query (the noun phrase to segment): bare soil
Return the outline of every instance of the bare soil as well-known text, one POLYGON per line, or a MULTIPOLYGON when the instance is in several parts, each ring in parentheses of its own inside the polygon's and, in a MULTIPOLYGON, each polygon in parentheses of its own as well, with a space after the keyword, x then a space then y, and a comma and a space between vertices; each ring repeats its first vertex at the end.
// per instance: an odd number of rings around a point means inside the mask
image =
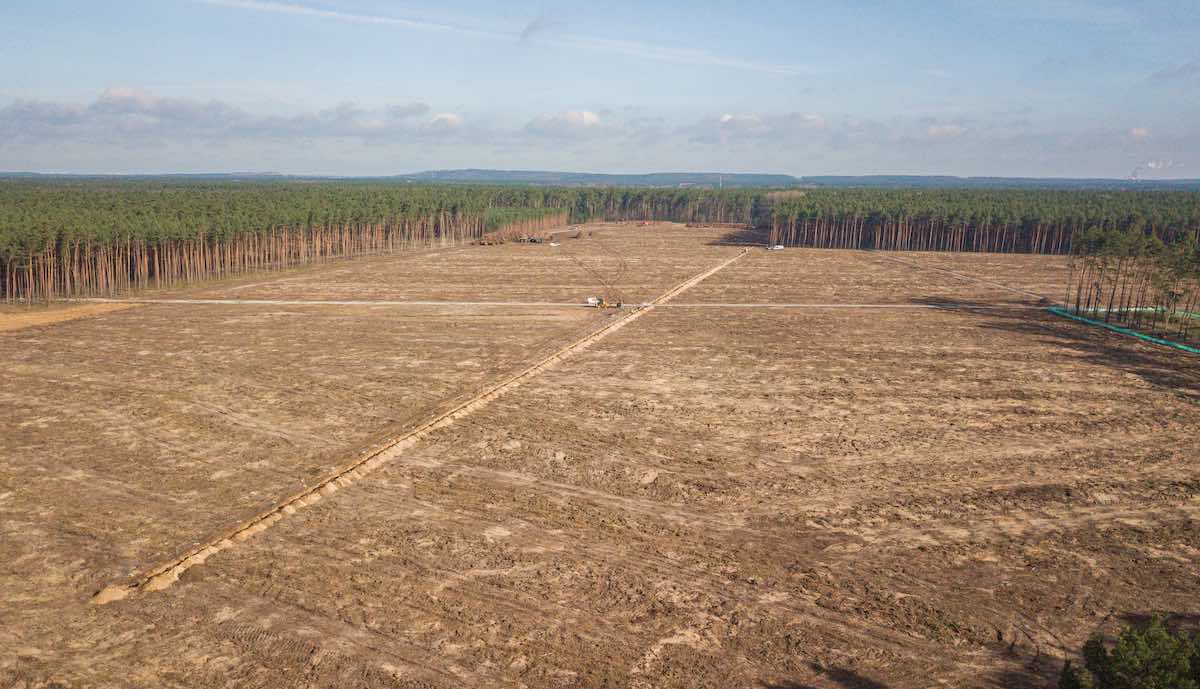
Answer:
POLYGON ((56 303, 52 304, 22 305, 0 305, 0 332, 10 331, 80 319, 132 308, 131 304, 121 304, 91 303, 87 304, 56 303))
POLYGON ((648 301, 666 289, 737 250, 716 244, 725 230, 675 226, 660 234, 632 224, 582 228, 578 240, 571 231, 556 236, 552 244, 509 243, 493 246, 465 246, 412 254, 399 254, 337 264, 280 279, 260 279, 193 290, 187 296, 206 298, 337 300, 341 299, 475 301, 531 301, 580 303, 587 296, 603 296, 602 282, 618 281, 620 289, 608 296, 631 303, 648 301))
MULTIPOLYGON (((176 585, 99 606, 90 597, 220 533, 368 449, 624 314, 560 307, 399 307, 164 304, 1 334, 0 445, 0 687, 804 687, 1051 686, 1062 657, 1092 633, 1153 612, 1194 620, 1200 613, 1200 483, 1195 464, 1200 413, 1200 366, 1195 358, 1061 320, 1034 307, 1066 286, 1063 260, 1052 257, 755 250, 686 291, 405 449, 395 460, 185 572, 176 585)), ((592 272, 544 245, 506 245, 368 260, 186 293, 286 299, 576 300, 596 290, 592 272)), ((599 228, 570 248, 593 266, 628 264, 619 286, 627 300, 647 301, 742 250, 722 243, 722 230, 662 226, 599 228)))

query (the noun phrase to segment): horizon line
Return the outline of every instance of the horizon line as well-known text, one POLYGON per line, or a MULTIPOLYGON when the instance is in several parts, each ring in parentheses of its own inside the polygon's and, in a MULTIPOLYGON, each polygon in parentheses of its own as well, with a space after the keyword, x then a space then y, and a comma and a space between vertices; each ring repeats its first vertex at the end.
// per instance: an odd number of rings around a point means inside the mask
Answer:
POLYGON ((0 170, 0 177, 35 176, 58 177, 142 177, 211 176, 284 177, 320 179, 393 179, 441 173, 479 172, 483 173, 575 175, 601 177, 640 177, 678 175, 745 177, 752 176, 790 177, 796 180, 830 178, 861 179, 881 178, 945 179, 979 180, 984 179, 1011 180, 1086 181, 1123 182, 1135 184, 1146 182, 1200 182, 1200 177, 1145 177, 1134 179, 1126 177, 1082 176, 982 175, 967 175, 948 173, 886 173, 835 174, 827 173, 802 175, 779 172, 736 172, 705 170, 662 170, 650 172, 596 172, 573 170, 462 167, 458 168, 442 168, 382 174, 346 174, 237 170, 178 171, 164 172, 92 172, 24 170, 0 170))

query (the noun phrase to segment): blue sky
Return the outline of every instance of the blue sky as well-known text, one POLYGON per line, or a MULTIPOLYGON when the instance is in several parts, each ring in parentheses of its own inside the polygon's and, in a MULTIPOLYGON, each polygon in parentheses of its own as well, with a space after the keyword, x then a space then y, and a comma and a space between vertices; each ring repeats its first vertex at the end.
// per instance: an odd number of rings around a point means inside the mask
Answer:
POLYGON ((1084 176, 1200 177, 1200 3, 1085 0, 963 0, 956 2, 659 1, 295 0, 9 0, 0 6, 0 170, 98 172, 276 171, 301 174, 374 175, 453 167, 632 172, 675 170, 780 172, 795 174, 922 174, 1084 176))

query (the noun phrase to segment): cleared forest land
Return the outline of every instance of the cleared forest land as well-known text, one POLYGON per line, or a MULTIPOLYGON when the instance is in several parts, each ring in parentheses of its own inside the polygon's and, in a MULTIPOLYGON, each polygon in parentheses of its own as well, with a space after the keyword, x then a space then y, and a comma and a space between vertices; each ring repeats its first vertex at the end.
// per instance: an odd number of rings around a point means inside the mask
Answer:
POLYGON ((725 228, 594 226, 559 245, 472 246, 347 262, 145 296, 175 300, 0 332, 0 365, 11 384, 0 389, 0 540, 0 686, 519 687, 808 687, 1045 686, 1089 634, 1149 613, 1200 615, 1200 486, 1194 465, 1200 416, 1200 365, 1195 358, 1060 319, 1040 309, 1067 289, 1066 257, 799 249, 771 252, 731 244, 725 228), (391 453, 380 463, 181 573, 160 591, 131 588, 125 598, 98 606, 95 592, 134 583, 321 482, 352 462, 525 371, 530 375, 391 453), (627 303, 647 303, 682 286, 670 300, 643 311, 600 311, 568 306, 600 291, 599 276, 627 303))

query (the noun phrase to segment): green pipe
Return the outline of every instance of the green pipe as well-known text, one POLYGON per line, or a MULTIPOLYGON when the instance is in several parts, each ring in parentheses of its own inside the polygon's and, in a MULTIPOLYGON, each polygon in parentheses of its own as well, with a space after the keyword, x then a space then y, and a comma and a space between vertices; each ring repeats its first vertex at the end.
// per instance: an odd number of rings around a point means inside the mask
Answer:
POLYGON ((1046 310, 1056 315, 1076 321, 1100 327, 1105 329, 1152 343, 1177 349, 1194 354, 1200 354, 1200 348, 1194 347, 1180 343, 1144 334, 1125 327, 1118 326, 1077 315, 1059 307, 1051 307, 1046 310))

